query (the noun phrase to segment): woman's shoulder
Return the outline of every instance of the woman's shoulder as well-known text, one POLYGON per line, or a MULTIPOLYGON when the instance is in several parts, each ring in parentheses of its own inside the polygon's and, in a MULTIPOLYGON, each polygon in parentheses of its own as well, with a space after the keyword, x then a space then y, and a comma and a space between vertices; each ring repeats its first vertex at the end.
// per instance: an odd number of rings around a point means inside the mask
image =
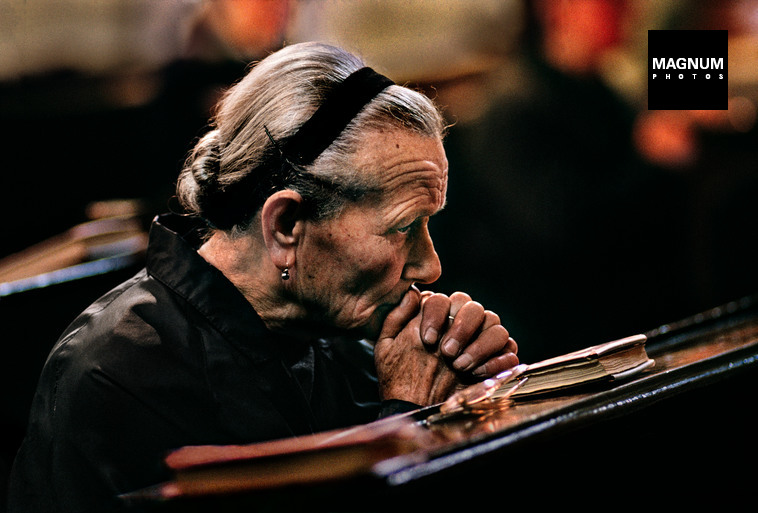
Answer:
POLYGON ((189 336, 193 322, 187 318, 188 310, 181 299, 146 273, 144 269, 133 277, 108 292, 95 301, 72 322, 58 340, 51 352, 49 360, 56 361, 59 366, 74 367, 80 372, 87 372, 90 368, 129 367, 129 361, 144 362, 147 354, 170 350, 160 348, 170 336, 175 338, 179 332, 189 336))

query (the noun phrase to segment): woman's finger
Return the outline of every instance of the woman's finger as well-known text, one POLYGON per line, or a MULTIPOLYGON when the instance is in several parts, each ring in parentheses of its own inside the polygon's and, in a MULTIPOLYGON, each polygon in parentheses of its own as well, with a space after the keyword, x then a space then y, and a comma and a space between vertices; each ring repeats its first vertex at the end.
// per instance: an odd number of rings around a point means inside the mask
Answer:
POLYGON ((471 373, 474 377, 482 379, 494 376, 519 364, 519 357, 513 352, 504 352, 504 353, 489 359, 481 365, 472 369, 471 373))
POLYGON ((394 339, 418 312, 421 299, 419 291, 412 288, 404 296, 400 304, 391 311, 387 316, 385 320, 377 342, 386 339, 394 339))
POLYGON ((426 345, 431 346, 436 345, 440 338, 440 334, 448 328, 451 304, 450 299, 445 294, 435 293, 434 294, 426 295, 422 298, 422 317, 420 327, 420 334, 421 338, 426 345))
POLYGON ((458 357, 453 362, 453 366, 457 371, 466 372, 478 367, 493 357, 503 354, 511 339, 508 331, 502 325, 498 324, 484 330, 472 341, 466 346, 458 357))
POLYGON ((472 301, 468 301, 458 309, 453 319, 450 327, 441 339, 440 344, 441 352, 449 358, 453 358, 459 355, 463 349, 467 347, 469 343, 475 339, 477 334, 483 330, 484 323, 487 318, 486 311, 480 303, 472 301))

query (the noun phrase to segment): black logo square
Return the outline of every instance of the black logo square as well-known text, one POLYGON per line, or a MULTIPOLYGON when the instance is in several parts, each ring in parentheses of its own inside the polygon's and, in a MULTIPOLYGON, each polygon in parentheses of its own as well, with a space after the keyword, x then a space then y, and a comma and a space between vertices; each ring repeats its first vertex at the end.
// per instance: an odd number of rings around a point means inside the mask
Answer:
POLYGON ((728 108, 728 30, 648 30, 648 109, 653 110, 663 109, 724 110, 728 108))

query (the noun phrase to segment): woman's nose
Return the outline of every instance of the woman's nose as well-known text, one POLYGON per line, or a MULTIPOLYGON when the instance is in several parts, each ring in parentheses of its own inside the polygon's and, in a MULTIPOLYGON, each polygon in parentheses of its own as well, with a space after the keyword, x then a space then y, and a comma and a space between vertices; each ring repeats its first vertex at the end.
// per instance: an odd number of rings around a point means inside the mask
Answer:
POLYGON ((429 233, 427 226, 424 226, 420 233, 414 239, 404 270, 404 278, 411 281, 423 284, 429 284, 435 282, 441 275, 441 262, 434 248, 433 242, 429 233))

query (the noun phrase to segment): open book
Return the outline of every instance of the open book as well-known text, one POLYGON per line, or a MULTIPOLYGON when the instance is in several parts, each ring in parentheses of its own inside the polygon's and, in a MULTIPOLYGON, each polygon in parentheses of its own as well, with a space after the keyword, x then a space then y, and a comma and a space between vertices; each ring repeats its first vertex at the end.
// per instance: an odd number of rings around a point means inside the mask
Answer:
POLYGON ((608 381, 623 379, 636 374, 654 365, 654 361, 648 357, 645 347, 647 337, 643 335, 636 335, 590 347, 528 365, 527 365, 518 377, 521 385, 513 391, 514 381, 506 381, 492 395, 493 401, 508 393, 512 399, 557 391, 570 387, 603 380, 608 381))

